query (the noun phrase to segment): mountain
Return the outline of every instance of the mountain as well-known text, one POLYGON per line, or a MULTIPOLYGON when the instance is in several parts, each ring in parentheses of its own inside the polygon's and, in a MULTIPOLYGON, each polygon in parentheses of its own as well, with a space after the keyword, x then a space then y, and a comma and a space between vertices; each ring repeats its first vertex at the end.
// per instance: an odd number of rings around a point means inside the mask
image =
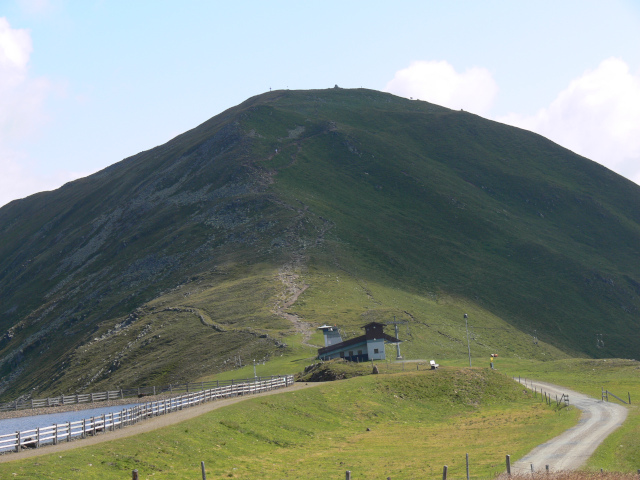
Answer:
POLYGON ((333 88, 326 90, 269 92, 247 100, 161 146, 132 156, 82 180, 8 204, 0 209, 0 387, 5 398, 193 380, 211 372, 231 369, 238 361, 313 356, 311 344, 322 342, 313 327, 328 322, 339 325, 346 337, 359 334, 359 326, 369 321, 401 321, 402 352, 411 358, 460 358, 468 355, 464 313, 468 313, 473 355, 504 354, 550 359, 569 355, 634 357, 640 346, 640 186, 535 134, 470 114, 370 90, 333 88))

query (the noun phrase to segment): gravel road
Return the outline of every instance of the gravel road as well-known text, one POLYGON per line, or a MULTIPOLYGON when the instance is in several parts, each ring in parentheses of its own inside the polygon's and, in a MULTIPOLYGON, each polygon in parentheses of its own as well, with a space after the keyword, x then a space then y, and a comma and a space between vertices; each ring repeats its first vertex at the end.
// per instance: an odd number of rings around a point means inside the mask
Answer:
POLYGON ((521 382, 531 389, 535 388, 551 394, 554 399, 556 394, 559 399, 563 393, 569 395, 570 404, 580 409, 582 413, 578 425, 566 431, 560 435, 537 447, 528 454, 512 465, 512 473, 524 473, 531 472, 532 463, 535 471, 544 471, 548 464, 551 471, 572 470, 577 469, 583 465, 607 436, 622 425, 627 416, 627 409, 620 405, 601 401, 580 393, 555 385, 542 382, 522 379, 521 382))

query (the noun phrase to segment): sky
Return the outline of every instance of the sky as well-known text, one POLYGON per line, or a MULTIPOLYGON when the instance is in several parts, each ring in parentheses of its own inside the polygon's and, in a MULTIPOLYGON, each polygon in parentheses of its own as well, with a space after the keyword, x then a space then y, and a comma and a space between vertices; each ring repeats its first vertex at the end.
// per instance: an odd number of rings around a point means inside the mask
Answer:
POLYGON ((409 1, 343 0, 304 1, 88 0, 0 0, 0 206, 40 191, 55 189, 68 181, 94 173, 118 161, 161 144, 254 95, 273 89, 358 88, 370 88, 472 112, 490 119, 531 130, 640 184, 640 0, 409 1))

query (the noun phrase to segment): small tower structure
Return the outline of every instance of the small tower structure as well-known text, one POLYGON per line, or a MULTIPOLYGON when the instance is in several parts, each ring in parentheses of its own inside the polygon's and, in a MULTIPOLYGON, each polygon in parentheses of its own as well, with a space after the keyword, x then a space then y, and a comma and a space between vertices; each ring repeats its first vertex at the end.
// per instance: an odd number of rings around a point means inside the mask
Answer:
POLYGON ((339 332, 338 328, 335 326, 324 325, 317 328, 322 330, 324 335, 325 347, 337 344, 343 341, 339 332))

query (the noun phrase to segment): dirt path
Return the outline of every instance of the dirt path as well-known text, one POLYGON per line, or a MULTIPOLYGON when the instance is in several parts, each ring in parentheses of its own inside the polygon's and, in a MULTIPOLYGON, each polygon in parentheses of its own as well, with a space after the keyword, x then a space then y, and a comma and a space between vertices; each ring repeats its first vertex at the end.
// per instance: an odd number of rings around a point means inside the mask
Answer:
POLYGON ((315 329, 311 324, 301 319, 298 315, 290 313, 286 310, 296 302, 298 298, 309 286, 305 284, 298 285, 299 275, 295 272, 295 268, 302 262, 302 258, 296 257, 295 261, 291 264, 284 265, 279 271, 278 276, 284 287, 284 290, 274 307, 273 313, 290 321, 296 332, 302 335, 302 344, 314 348, 321 348, 319 346, 308 343, 315 329))
POLYGON ((620 426, 626 418, 628 412, 626 408, 620 405, 601 401, 580 393, 558 386, 542 382, 522 379, 521 382, 531 389, 536 388, 559 398, 563 393, 569 395, 570 404, 580 409, 582 413, 578 425, 566 431, 560 435, 537 447, 512 465, 512 473, 522 474, 531 472, 531 464, 537 472, 544 472, 547 464, 551 471, 574 470, 584 465, 589 458, 606 437, 620 426))
POLYGON ((39 449, 24 450, 18 453, 12 453, 0 454, 0 463, 56 453, 72 449, 133 436, 178 423, 217 409, 249 399, 264 396, 291 392, 320 385, 322 381, 313 383, 296 383, 290 387, 274 390, 253 395, 236 397, 214 401, 169 414, 151 418, 134 425, 123 428, 112 432, 108 431, 97 436, 74 440, 70 442, 59 443, 58 445, 45 446, 39 449))

